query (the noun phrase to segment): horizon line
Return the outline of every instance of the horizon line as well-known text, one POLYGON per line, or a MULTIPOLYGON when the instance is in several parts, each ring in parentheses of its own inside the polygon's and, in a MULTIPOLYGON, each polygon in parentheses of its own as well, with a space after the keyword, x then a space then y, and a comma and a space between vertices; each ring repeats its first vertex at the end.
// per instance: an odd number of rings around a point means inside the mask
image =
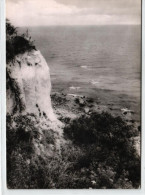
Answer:
POLYGON ((86 25, 78 24, 70 25, 72 24, 68 25, 69 24, 64 25, 66 24, 62 25, 59 24, 55 25, 57 24, 52 25, 54 24, 48 25, 31 25, 17 26, 18 28, 21 27, 19 28, 24 27, 50 27, 48 26, 53 27, 57 27, 55 26, 60 27, 69 26, 67 27, 76 26, 82 26, 80 27, 87 26, 142 26, 142 24, 140 23, 136 23, 138 24, 84 24, 86 25))

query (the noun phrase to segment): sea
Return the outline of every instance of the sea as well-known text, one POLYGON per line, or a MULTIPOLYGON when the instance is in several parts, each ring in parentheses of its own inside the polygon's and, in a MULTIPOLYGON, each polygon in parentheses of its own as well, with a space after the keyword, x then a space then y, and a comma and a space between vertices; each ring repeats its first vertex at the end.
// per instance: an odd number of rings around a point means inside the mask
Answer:
POLYGON ((45 58, 50 68, 51 79, 52 83, 52 90, 62 92, 66 91, 73 94, 80 93, 94 94, 96 88, 96 97, 97 95, 97 90, 113 91, 136 99, 140 102, 141 84, 141 25, 108 25, 104 26, 100 26, 66 26, 28 27, 29 33, 34 41, 36 46, 41 52, 45 58))

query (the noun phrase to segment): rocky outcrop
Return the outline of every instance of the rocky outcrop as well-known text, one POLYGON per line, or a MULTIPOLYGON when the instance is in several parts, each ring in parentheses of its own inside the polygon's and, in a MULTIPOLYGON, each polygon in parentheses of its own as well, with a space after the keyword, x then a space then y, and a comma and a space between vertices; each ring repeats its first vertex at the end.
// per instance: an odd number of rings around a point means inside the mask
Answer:
POLYGON ((41 118, 45 119, 49 119, 51 121, 55 121, 56 117, 54 113, 52 108, 50 95, 51 89, 51 85, 49 68, 47 63, 41 53, 38 51, 33 50, 33 51, 22 54, 17 55, 13 61, 8 64, 7 65, 7 113, 12 114, 16 113, 18 114, 23 113, 21 114, 33 113, 41 118))

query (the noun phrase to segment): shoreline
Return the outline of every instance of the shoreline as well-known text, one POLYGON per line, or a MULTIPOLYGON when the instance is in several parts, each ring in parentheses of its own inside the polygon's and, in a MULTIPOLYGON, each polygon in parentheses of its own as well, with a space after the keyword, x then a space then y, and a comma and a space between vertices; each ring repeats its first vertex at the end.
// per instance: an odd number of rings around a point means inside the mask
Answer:
POLYGON ((130 118, 131 116, 131 120, 133 120, 140 124, 141 118, 140 99, 137 97, 128 95, 117 91, 104 89, 100 89, 95 87, 89 88, 89 83, 88 86, 85 82, 84 86, 82 83, 77 85, 75 84, 73 85, 72 83, 60 82, 59 84, 57 83, 52 83, 52 94, 54 94, 56 92, 66 94, 66 95, 71 94, 71 95, 74 94, 74 96, 80 96, 93 99, 96 103, 103 106, 107 106, 109 111, 110 111, 115 115, 120 115, 120 112, 122 116, 122 113, 123 109, 126 109, 128 113, 130 109, 131 113, 132 111, 130 118), (79 88, 74 86, 82 86, 79 88), (75 88, 70 88, 70 86, 72 86, 75 88), (121 110, 122 108, 122 112, 121 110))
POLYGON ((62 104, 59 106, 64 108, 63 109, 69 108, 70 112, 79 110, 85 112, 83 108, 89 109, 87 108, 91 108, 90 111, 103 112, 107 112, 114 116, 115 117, 119 116, 129 124, 135 125, 135 126, 139 128, 141 124, 140 123, 141 121, 140 108, 139 104, 135 101, 133 97, 130 97, 124 94, 117 94, 112 91, 106 90, 97 89, 97 95, 92 95, 85 93, 84 93, 79 90, 71 92, 70 90, 65 90, 61 91, 57 90, 57 92, 53 90, 51 94, 52 104, 54 104, 55 106, 56 101, 53 97, 55 96, 59 98, 60 102, 63 98, 63 100, 64 105, 62 104), (76 106, 76 100, 78 101, 79 107, 76 106))
POLYGON ((98 99, 96 99, 82 95, 74 94, 66 94, 62 92, 52 92, 51 95, 52 104, 54 111, 54 112, 59 120, 67 124, 67 122, 73 120, 82 116, 88 116, 88 117, 94 112, 101 114, 104 112, 106 112, 110 114, 114 117, 120 117, 125 121, 127 125, 132 126, 133 129, 137 129, 139 133, 138 137, 134 137, 135 144, 134 146, 136 149, 138 155, 140 156, 140 144, 141 140, 140 129, 141 127, 140 120, 137 120, 136 117, 137 113, 133 110, 129 109, 126 107, 122 107, 121 105, 109 104, 104 104, 104 102, 99 101, 99 97, 98 99))

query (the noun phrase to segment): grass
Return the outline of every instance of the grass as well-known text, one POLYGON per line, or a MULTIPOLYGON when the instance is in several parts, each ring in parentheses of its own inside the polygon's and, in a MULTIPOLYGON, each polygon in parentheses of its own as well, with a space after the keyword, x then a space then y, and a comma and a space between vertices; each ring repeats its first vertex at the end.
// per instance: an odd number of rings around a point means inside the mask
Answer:
POLYGON ((129 139, 138 134, 139 133, 130 126, 127 126, 125 122, 119 117, 113 117, 107 113, 97 114, 99 113, 94 113, 89 117, 81 117, 72 121, 65 127, 64 132, 66 143, 61 146, 61 152, 54 151, 53 155, 47 155, 47 151, 49 150, 49 145, 55 145, 55 136, 53 131, 49 129, 45 130, 39 128, 36 116, 23 116, 14 118, 11 116, 7 116, 7 168, 8 187, 14 189, 84 189, 92 188, 95 189, 112 189, 121 188, 123 189, 138 188, 140 184, 140 158, 136 155, 133 142, 129 139), (36 141, 39 146, 40 142, 45 147, 45 151, 38 154, 35 147, 36 141))

